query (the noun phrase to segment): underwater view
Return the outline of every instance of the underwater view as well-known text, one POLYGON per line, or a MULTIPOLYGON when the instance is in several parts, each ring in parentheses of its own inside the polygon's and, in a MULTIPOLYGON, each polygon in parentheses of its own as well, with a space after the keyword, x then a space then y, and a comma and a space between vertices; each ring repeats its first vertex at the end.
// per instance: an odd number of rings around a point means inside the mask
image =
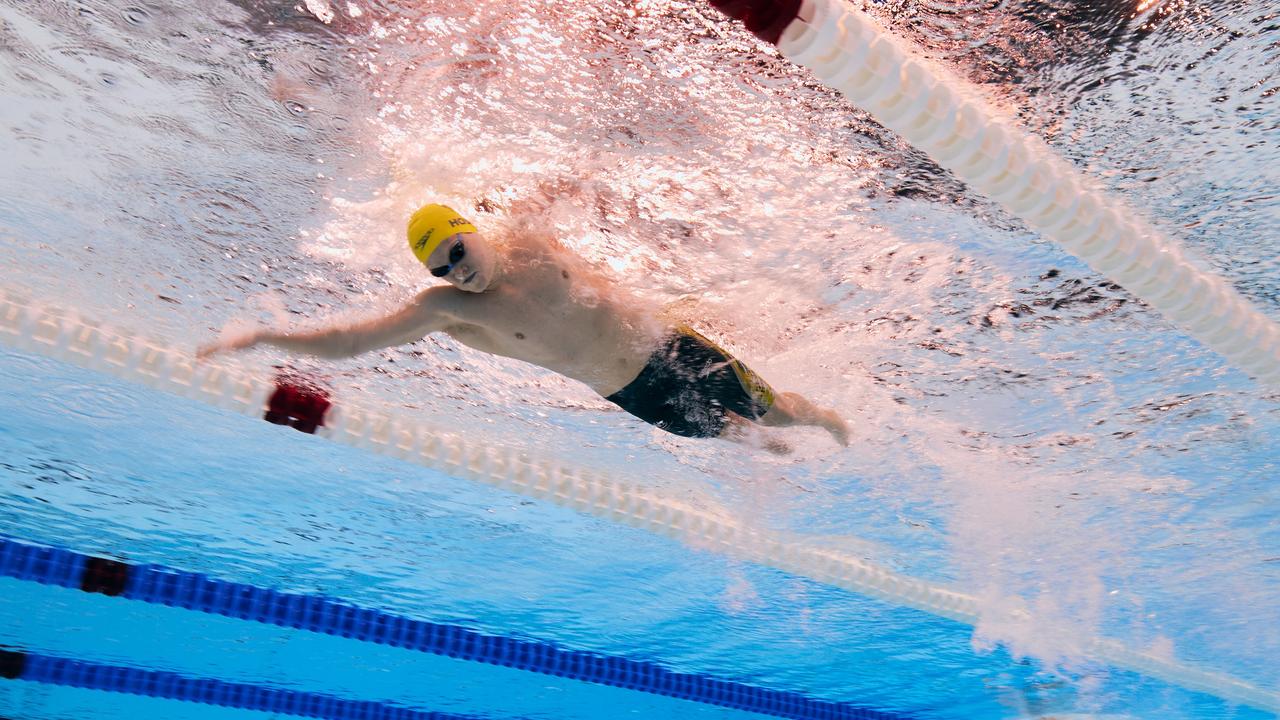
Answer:
MULTIPOLYGON (((1088 266, 704 0, 629 0, 448 3, 431 0, 145 2, 0 0, 0 260, 0 477, 0 718, 426 717, 503 718, 1264 718, 1280 710, 1280 388, 1250 376, 1120 284, 1088 266), (778 559, 814 551, 909 588, 914 581, 964 597, 967 611, 941 615, 895 591, 863 592, 763 555, 662 532, 435 466, 426 468, 153 389, 19 340, 17 306, 55 306, 182 354, 260 328, 296 332, 393 314, 428 288, 444 285, 405 246, 405 223, 427 202, 455 207, 483 235, 544 235, 631 301, 630 311, 693 329, 783 392, 800 394, 848 422, 848 446, 819 427, 772 427, 745 442, 677 436, 634 417, 584 381, 435 332, 338 360, 263 345, 215 360, 256 375, 306 378, 335 405, 380 408, 431 433, 505 456, 549 457, 582 476, 596 473, 779 543, 778 559), (374 641, 340 626, 261 620, 120 585, 60 576, 46 548, 74 567, 232 582, 246 598, 273 591, 368 610, 371 623, 424 622, 502 652, 374 641), (216 684, 219 700, 157 689, 163 681, 216 684), (107 667, 79 682, 56 668, 107 667), (1187 672, 1144 671, 1147 660, 1187 672), (538 646, 538 661, 508 650, 538 646)), ((1032 136, 1276 324, 1280 314, 1280 5, 1262 0, 869 0, 850 3, 974 101, 1032 136)), ((569 281, 571 296, 592 307, 594 289, 569 281)))

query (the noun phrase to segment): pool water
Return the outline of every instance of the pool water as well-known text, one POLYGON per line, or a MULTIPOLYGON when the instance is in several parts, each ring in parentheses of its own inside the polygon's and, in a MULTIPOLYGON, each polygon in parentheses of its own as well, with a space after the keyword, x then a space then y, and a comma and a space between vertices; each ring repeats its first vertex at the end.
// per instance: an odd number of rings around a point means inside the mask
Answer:
MULTIPOLYGON (((1083 650, 1099 636, 1227 674, 1275 693, 1280 632, 1278 399, 1110 283, 1021 226, 700 2, 270 4, 244 0, 189 6, 0 2, 1 235, 8 286, 189 349, 233 323, 304 323, 390 308, 427 282, 401 247, 401 222, 414 205, 434 198, 472 209, 479 225, 501 223, 513 201, 534 198, 565 243, 654 302, 678 308, 777 384, 841 408, 857 429, 853 447, 837 449, 821 431, 793 430, 791 457, 659 435, 575 383, 436 338, 337 364, 287 359, 346 398, 389 405, 496 443, 526 445, 975 596, 988 614, 973 628, 158 393, 20 351, 0 351, 0 536, 343 603, 908 717, 1266 717, 1265 713, 1099 663, 1083 650), (1025 609, 1025 622, 1004 622, 1009 607, 1025 609)), ((957 74, 1185 246, 1271 317, 1280 318, 1276 11, 1265 3, 1144 3, 1144 8, 1062 2, 880 3, 866 9, 957 74)), ((0 577, 0 645, 39 654, 477 717, 735 717, 745 711, 0 577)), ((0 717, 240 717, 246 710, 0 679, 0 717)), ((265 350, 244 359, 263 368, 286 358, 265 350)))

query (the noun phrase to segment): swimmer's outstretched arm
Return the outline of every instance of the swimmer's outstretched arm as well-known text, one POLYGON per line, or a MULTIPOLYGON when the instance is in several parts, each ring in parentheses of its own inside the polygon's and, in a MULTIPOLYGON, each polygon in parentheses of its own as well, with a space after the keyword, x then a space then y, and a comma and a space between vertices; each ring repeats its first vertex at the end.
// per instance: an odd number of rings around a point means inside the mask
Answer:
POLYGON ((274 346, 291 351, 326 358, 341 358, 352 357, 371 350, 413 342, 433 332, 442 331, 449 323, 452 316, 444 311, 451 295, 457 291, 447 287, 433 287, 419 294, 412 302, 390 315, 363 321, 306 331, 288 332, 261 330, 203 345, 197 351, 197 358, 202 359, 217 353, 241 350, 264 344, 274 346))

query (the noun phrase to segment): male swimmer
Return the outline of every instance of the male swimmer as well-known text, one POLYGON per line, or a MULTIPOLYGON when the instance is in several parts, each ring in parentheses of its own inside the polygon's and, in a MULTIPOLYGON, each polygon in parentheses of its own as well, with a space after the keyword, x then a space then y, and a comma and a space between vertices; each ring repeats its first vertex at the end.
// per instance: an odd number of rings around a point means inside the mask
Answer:
MULTIPOLYGON (((434 277, 444 279, 449 285, 429 287, 403 308, 384 317, 301 332, 258 331, 201 347, 198 357, 265 344, 326 358, 352 357, 371 350, 413 342, 439 331, 474 349, 529 362, 577 380, 640 419, 675 435, 700 438, 718 437, 741 442, 751 439, 750 421, 767 426, 813 425, 826 429, 842 446, 849 443, 849 428, 836 412, 821 408, 794 392, 777 392, 741 362, 689 327, 665 325, 642 305, 549 236, 533 232, 506 233, 496 243, 451 208, 433 203, 417 210, 409 220, 407 236, 410 249, 434 277)), ((766 438, 762 444, 773 452, 787 452, 785 444, 766 438)))

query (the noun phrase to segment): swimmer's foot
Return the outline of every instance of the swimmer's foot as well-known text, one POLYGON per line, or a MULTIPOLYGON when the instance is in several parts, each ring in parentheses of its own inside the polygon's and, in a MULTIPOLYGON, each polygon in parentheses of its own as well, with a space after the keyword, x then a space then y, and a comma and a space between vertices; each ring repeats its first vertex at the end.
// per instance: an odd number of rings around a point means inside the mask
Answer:
POLYGON ((850 442, 850 431, 847 422, 837 413, 833 410, 826 410, 822 412, 819 421, 819 425, 830 432, 834 440, 842 446, 847 447, 850 442))

